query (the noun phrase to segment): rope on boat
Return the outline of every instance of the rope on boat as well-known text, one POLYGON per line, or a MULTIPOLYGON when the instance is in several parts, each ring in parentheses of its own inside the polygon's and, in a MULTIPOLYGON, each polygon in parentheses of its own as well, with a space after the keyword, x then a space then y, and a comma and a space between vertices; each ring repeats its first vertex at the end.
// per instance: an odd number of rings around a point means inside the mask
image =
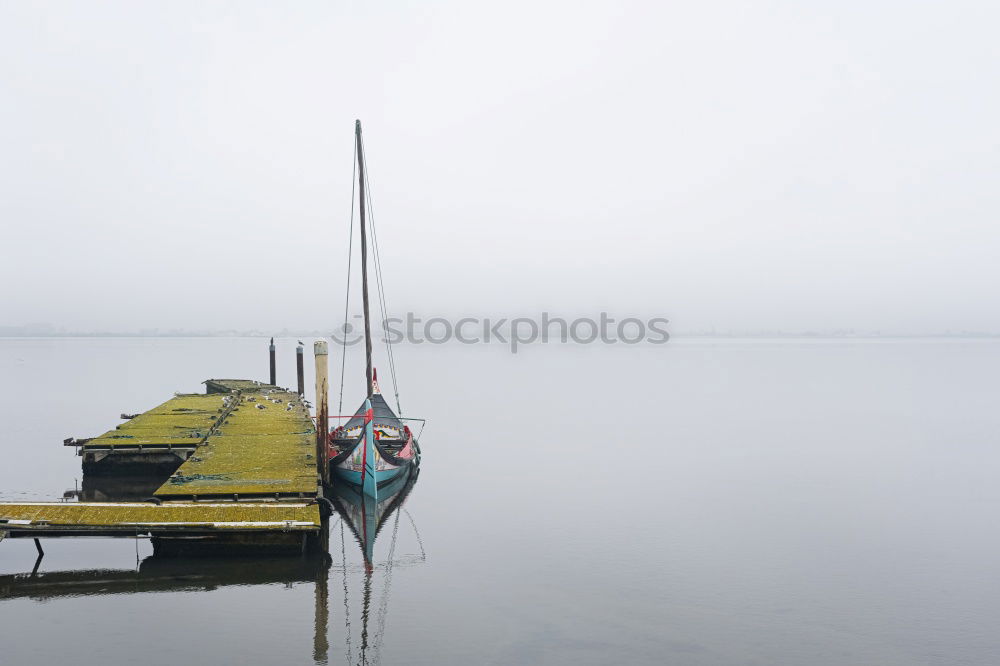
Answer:
MULTIPOLYGON (((375 223, 367 161, 364 150, 362 154, 362 160, 364 164, 364 176, 366 188, 366 197, 368 208, 368 220, 372 233, 374 266, 375 270, 377 291, 382 318, 382 326, 387 349, 387 356, 389 363, 393 389, 399 415, 403 413, 401 407, 398 389, 392 344, 390 340, 387 316, 388 311, 382 272, 382 267, 375 223)), ((364 148, 364 139, 362 135, 361 142, 363 150, 364 148)))
POLYGON ((338 412, 342 412, 344 382, 346 363, 346 347, 350 292, 351 266, 353 239, 353 229, 355 181, 357 162, 356 158, 357 154, 357 149, 355 145, 354 154, 352 158, 352 179, 351 208, 349 230, 349 243, 347 269, 347 285, 345 301, 344 327, 342 333, 342 362, 340 395, 339 399, 338 412))

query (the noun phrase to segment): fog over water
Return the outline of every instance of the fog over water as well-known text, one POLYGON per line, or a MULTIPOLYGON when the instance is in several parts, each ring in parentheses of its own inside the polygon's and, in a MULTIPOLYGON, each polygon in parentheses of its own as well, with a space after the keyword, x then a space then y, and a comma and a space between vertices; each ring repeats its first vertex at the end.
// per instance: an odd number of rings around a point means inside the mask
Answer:
MULTIPOLYGON (((408 416, 427 418, 420 478, 401 511, 382 527, 376 542, 368 632, 370 664, 757 664, 986 666, 1000 662, 1000 540, 996 528, 998 454, 1000 345, 997 341, 677 341, 658 347, 530 347, 516 355, 488 346, 411 347, 398 355, 402 406, 408 416)), ((263 664, 359 663, 365 578, 358 544, 334 522, 328 568, 308 562, 167 562, 151 558, 146 540, 48 539, 34 579, 35 548, 28 539, 0 541, 0 611, 5 663, 118 664, 234 663, 263 664)), ((0 414, 6 427, 0 442, 0 500, 56 499, 80 477, 80 461, 61 439, 98 434, 118 423, 118 413, 144 410, 210 376, 265 377, 267 347, 259 338, 0 340, 0 414)), ((280 339, 278 380, 292 384, 295 339, 280 339)), ((360 401, 363 373, 349 367, 345 403, 360 401)))
MULTIPOLYGON (((997 531, 1000 403, 1000 224, 1000 52, 996 3, 839 2, 387 2, 21 2, 0 2, 0 501, 72 500, 82 481, 80 460, 62 440, 97 435, 210 377, 267 378, 266 336, 276 335, 279 385, 294 386, 294 346, 327 336, 360 310, 356 229, 350 307, 345 309, 355 118, 362 121, 389 317, 439 318, 453 333, 449 344, 400 343, 392 367, 379 343, 374 361, 387 399, 397 373, 403 416, 427 419, 419 480, 381 526, 368 573, 345 511, 330 522, 330 557, 166 562, 142 539, 50 539, 40 560, 30 539, 0 539, 0 664, 149 664, 586 664, 982 666, 1000 663, 1000 535, 997 531), (631 321, 639 343, 514 341, 517 318, 542 325, 546 318, 631 321), (482 339, 501 318, 504 341, 482 339), (812 331, 810 340, 771 336, 812 331)), ((363 344, 348 347, 341 404, 341 347, 331 341, 332 411, 353 412, 363 396, 363 344)))
POLYGON ((1000 311, 987 305, 1000 281, 997 172, 1000 56, 993 34, 1000 12, 994 3, 609 2, 417 3, 118 2, 0 2, 0 282, 0 328, 42 321, 74 331, 159 329, 328 330, 340 321, 350 201, 353 119, 363 119, 390 306, 428 316, 529 316, 543 310, 569 315, 666 316, 678 330, 876 330, 910 334, 968 330, 1000 332, 1000 311))

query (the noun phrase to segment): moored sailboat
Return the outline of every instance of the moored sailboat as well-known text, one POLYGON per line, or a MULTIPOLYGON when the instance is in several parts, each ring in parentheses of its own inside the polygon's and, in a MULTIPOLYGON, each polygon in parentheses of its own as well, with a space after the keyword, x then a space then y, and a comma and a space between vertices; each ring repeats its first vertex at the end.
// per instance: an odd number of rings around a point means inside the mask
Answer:
POLYGON ((419 446, 410 428, 404 425, 389 406, 379 391, 375 381, 373 393, 349 421, 331 433, 331 451, 330 460, 331 470, 336 479, 362 489, 363 493, 373 499, 380 500, 384 493, 378 490, 398 477, 408 475, 411 467, 418 466, 420 457, 419 446))
POLYGON ((420 450, 416 438, 384 399, 378 386, 377 375, 372 365, 372 345, 368 288, 367 240, 365 196, 366 181, 364 155, 360 121, 356 121, 356 144, 359 192, 361 269, 362 295, 366 356, 366 385, 367 397, 362 405, 350 420, 330 433, 328 455, 331 477, 338 483, 345 483, 360 490, 363 495, 376 501, 380 500, 380 490, 401 477, 407 477, 420 462, 420 450))

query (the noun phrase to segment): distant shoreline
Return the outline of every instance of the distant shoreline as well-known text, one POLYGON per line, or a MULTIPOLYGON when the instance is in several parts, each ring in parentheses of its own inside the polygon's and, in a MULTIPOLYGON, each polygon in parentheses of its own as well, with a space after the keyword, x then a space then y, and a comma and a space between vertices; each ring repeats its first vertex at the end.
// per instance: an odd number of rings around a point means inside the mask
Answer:
MULTIPOLYGON (((671 332, 671 340, 686 339, 795 339, 840 340, 919 339, 1000 339, 1000 333, 982 332, 899 333, 849 333, 816 331, 798 332, 775 331, 755 332, 695 332, 671 332)), ((63 332, 53 333, 0 331, 0 339, 63 339, 86 338, 234 338, 325 338, 330 337, 330 332, 314 331, 281 331, 277 332, 243 331, 188 332, 190 331, 133 333, 127 332, 63 332)))

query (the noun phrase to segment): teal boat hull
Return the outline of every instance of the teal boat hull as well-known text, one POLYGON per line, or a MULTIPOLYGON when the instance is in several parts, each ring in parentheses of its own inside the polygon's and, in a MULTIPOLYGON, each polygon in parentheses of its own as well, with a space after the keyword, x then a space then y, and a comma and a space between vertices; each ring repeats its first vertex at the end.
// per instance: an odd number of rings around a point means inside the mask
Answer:
POLYGON ((348 453, 340 454, 330 465, 332 476, 336 484, 347 484, 357 489, 365 496, 378 502, 384 493, 379 490, 419 464, 419 446, 411 435, 408 442, 399 453, 394 453, 376 444, 375 423, 371 399, 366 399, 356 418, 363 419, 363 429, 357 443, 348 453))

